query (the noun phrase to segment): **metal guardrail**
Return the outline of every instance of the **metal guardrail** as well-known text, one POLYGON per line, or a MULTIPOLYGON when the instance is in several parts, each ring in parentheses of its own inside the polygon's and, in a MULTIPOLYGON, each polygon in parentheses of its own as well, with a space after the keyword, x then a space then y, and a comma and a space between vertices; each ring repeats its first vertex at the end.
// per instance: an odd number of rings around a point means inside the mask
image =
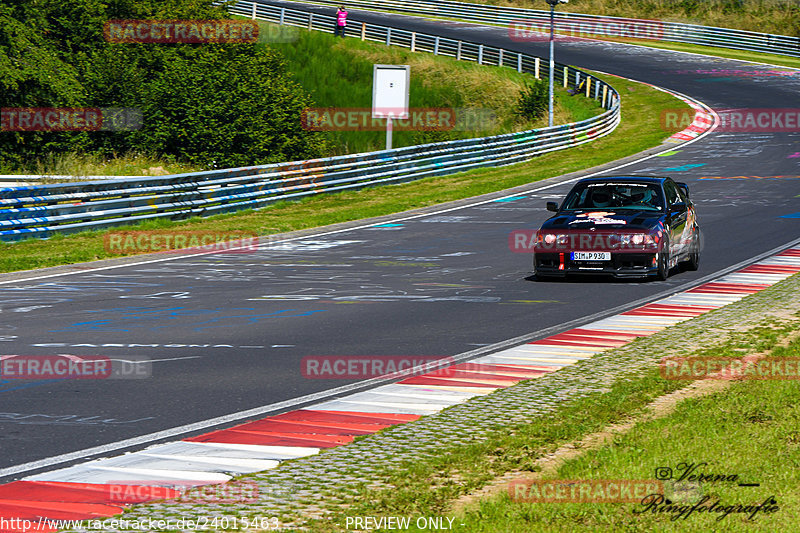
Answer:
MULTIPOLYGON (((276 201, 385 184, 395 184, 432 176, 440 176, 477 168, 507 165, 527 160, 537 155, 582 144, 610 133, 620 122, 620 102, 618 93, 603 81, 565 65, 557 64, 555 79, 564 86, 574 87, 589 97, 598 100, 606 111, 592 118, 575 123, 516 133, 427 144, 382 151, 276 164, 164 176, 45 185, 0 189, 0 240, 10 241, 106 228, 160 218, 181 219, 263 207, 276 201)), ((546 69, 540 58, 474 43, 409 32, 396 28, 363 24, 359 26, 361 38, 481 63, 507 66, 542 77, 546 69)), ((262 5, 255 2, 238 2, 231 11, 256 18, 305 28, 330 30, 335 17, 262 5)))
MULTIPOLYGON (((649 35, 651 39, 783 55, 800 57, 800 37, 665 21, 646 20, 575 13, 557 12, 555 19, 557 29, 572 34, 591 34, 612 37, 620 37, 628 34, 649 35)), ((512 23, 527 21, 539 28, 549 28, 549 11, 458 2, 447 0, 347 0, 348 8, 406 13, 416 15, 458 19, 471 22, 506 26, 512 23)), ((340 1, 312 0, 311 3, 335 6, 340 1)))

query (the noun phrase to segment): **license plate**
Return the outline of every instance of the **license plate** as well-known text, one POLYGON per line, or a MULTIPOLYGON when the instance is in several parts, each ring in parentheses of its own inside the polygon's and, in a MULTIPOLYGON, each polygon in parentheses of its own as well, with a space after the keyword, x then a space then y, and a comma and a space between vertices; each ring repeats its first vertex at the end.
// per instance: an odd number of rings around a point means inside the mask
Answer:
POLYGON ((571 252, 571 259, 574 261, 611 261, 611 252, 571 252))

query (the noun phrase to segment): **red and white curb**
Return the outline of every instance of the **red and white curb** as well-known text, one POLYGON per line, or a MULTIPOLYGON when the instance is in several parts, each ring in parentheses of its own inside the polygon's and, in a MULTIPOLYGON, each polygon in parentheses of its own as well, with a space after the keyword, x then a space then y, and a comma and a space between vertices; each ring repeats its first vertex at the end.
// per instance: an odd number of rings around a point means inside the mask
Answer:
POLYGON ((713 128, 716 120, 715 114, 710 109, 696 101, 687 98, 677 94, 673 93, 673 95, 680 99, 695 110, 695 116, 693 122, 683 130, 670 136, 667 142, 682 142, 694 139, 713 128))
MULTIPOLYGON (((391 426, 409 422, 480 395, 555 371, 609 349, 625 345, 633 339, 650 335, 675 324, 719 308, 758 292, 800 271, 800 247, 794 247, 699 286, 637 308, 554 335, 449 367, 445 373, 439 370, 301 409, 174 442, 156 445, 140 451, 38 474, 0 486, 0 518, 38 521, 42 518, 76 520, 109 517, 122 512, 127 505, 180 496, 179 491, 170 492, 168 488, 226 483, 232 476, 277 468, 282 461, 317 454, 320 450, 349 443, 357 436, 370 434, 391 426)), ((19 533, 23 528, 10 527, 0 531, 19 533)), ((56 531, 40 525, 38 531, 56 531)))

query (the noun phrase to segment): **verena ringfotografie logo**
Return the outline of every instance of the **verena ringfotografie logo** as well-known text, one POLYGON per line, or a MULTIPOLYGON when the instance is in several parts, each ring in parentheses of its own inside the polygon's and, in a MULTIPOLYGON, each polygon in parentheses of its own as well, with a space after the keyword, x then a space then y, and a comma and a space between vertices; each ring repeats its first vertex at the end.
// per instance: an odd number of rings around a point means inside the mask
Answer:
MULTIPOLYGON (((800 108, 738 108, 736 109, 727 109, 715 110, 720 119, 716 132, 749 133, 764 132, 768 133, 781 132, 800 132, 800 108)), ((663 131, 672 131, 690 126, 695 120, 696 112, 692 109, 681 108, 664 110, 661 113, 661 124, 663 131)))
MULTIPOLYGON (((472 108, 410 108, 408 112, 408 118, 393 118, 393 131, 488 131, 493 129, 497 122, 496 112, 488 109, 472 108)), ((301 116, 301 124, 304 129, 311 131, 386 131, 386 119, 372 117, 372 108, 309 108, 304 110, 301 116)), ((402 109, 380 109, 381 114, 401 116, 402 109)))
POLYGON ((735 379, 756 380, 800 380, 800 358, 794 357, 735 358, 731 357, 671 357, 662 359, 660 365, 660 371, 662 378, 670 380, 693 380, 708 379, 731 380, 735 379))
POLYGON ((16 131, 20 132, 43 131, 128 131, 142 129, 142 115, 141 110, 130 108, 78 108, 66 107, 64 108, 0 108, 0 131, 16 131))
MULTIPOLYGON (((554 231, 530 230, 515 230, 510 233, 508 243, 510 250, 515 253, 548 253, 572 250, 603 251, 641 253, 648 253, 657 251, 662 235, 661 231, 650 233, 642 231, 598 230, 590 233, 584 230, 559 229, 554 231)), ((624 224, 625 220, 607 219, 609 224, 624 224)))
POLYGON ((546 481, 519 479, 510 482, 508 488, 509 496, 513 502, 536 503, 638 503, 651 494, 664 494, 663 484, 659 481, 653 480, 606 480, 602 479, 578 480, 546 480, 546 481))
POLYGON ((311 379, 367 379, 386 376, 400 373, 404 376, 419 375, 423 374, 435 376, 450 376, 453 371, 451 367, 455 361, 451 357, 433 356, 308 356, 301 359, 301 371, 304 378, 311 379))
MULTIPOLYGON (((661 40, 664 36, 664 27, 662 22, 643 20, 615 18, 596 18, 578 21, 568 18, 556 16, 554 40, 562 42, 571 42, 602 37, 608 37, 632 39, 661 40)), ((531 20, 515 20, 510 23, 508 33, 511 40, 521 42, 550 41, 550 23, 549 16, 541 19, 531 20)))
POLYGON ((149 358, 140 356, 124 356, 112 359, 108 357, 88 355, 84 356, 61 354, 57 355, 6 355, 0 356, 0 380, 57 380, 76 379, 80 380, 89 379, 143 379, 152 376, 152 364, 149 358))
POLYGON ((134 231, 112 232, 104 235, 104 246, 106 251, 111 254, 166 253, 201 253, 214 252, 237 253, 250 253, 258 251, 259 238, 255 233, 241 231, 219 232, 197 231, 176 231, 158 230, 156 231, 134 231))
POLYGON ((113 43, 154 43, 158 44, 173 43, 200 44, 215 43, 254 43, 259 41, 259 26, 255 21, 241 20, 110 20, 104 23, 103 31, 106 41, 113 43))

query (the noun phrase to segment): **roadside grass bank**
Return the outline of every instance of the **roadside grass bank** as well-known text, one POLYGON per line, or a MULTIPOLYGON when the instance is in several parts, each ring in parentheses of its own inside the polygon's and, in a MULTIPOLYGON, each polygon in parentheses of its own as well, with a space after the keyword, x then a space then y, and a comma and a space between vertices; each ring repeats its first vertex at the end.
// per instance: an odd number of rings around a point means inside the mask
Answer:
MULTIPOLYGON (((785 35, 800 35, 800 5, 790 0, 593 0, 574 0, 566 6, 558 6, 557 11, 600 15, 604 16, 656 20, 732 28, 785 35)), ((543 10, 549 7, 538 0, 470 0, 474 3, 543 10)))
MULTIPOLYGON (((409 108, 414 109, 438 108, 471 109, 477 116, 488 118, 475 120, 473 124, 457 124, 454 129, 445 131, 394 131, 393 146, 398 147, 535 129, 548 125, 546 114, 533 120, 517 116, 520 92, 528 84, 536 81, 531 75, 518 73, 515 69, 491 67, 447 57, 361 40, 355 35, 342 39, 330 33, 283 27, 291 30, 292 41, 269 44, 286 58, 288 68, 298 83, 307 90, 318 107, 323 108, 371 110, 373 64, 402 64, 410 66, 409 108)), ((374 131, 328 131, 324 133, 329 149, 329 155, 375 151, 385 149, 385 120, 381 119, 374 131)), ((598 114, 600 108, 594 100, 571 96, 561 87, 556 98, 554 123, 559 124, 582 120, 598 114)), ((281 26, 259 21, 259 25, 267 35, 276 33, 281 26)))
POLYGON ((104 235, 120 231, 167 229, 174 231, 201 231, 227 233, 237 230, 264 236, 394 213, 502 190, 610 162, 656 146, 675 131, 663 129, 660 119, 662 110, 685 106, 682 102, 667 94, 644 85, 618 78, 595 74, 617 87, 622 96, 623 121, 612 134, 576 148, 551 153, 517 165, 477 170, 442 177, 428 178, 401 185, 380 187, 320 196, 293 202, 282 201, 260 210, 205 218, 194 218, 183 221, 147 222, 106 231, 54 236, 48 240, 32 239, 16 243, 0 243, 0 273, 120 257, 104 249, 104 235))
MULTIPOLYGON (((453 517, 453 529, 472 532, 669 531, 792 531, 800 503, 796 488, 800 482, 800 389, 796 380, 735 381, 722 391, 679 402, 672 414, 652 418, 647 404, 694 382, 664 379, 657 366, 662 357, 736 357, 759 354, 780 358, 800 356, 800 276, 796 276, 743 300, 542 377, 473 400, 473 413, 481 412, 479 403, 515 394, 519 400, 527 388, 530 404, 523 401, 474 422, 475 441, 455 446, 430 447, 378 471, 354 494, 343 495, 338 503, 318 506, 332 514, 305 525, 313 532, 346 531, 346 517, 411 517, 410 531, 425 531, 414 527, 416 517, 453 517), (722 512, 699 512, 673 519, 678 513, 656 512, 639 503, 520 503, 511 501, 507 491, 458 506, 459 501, 497 479, 535 477, 542 458, 608 426, 639 419, 627 433, 614 435, 610 444, 566 460, 556 473, 541 477, 546 480, 656 480, 656 469, 672 468, 672 480, 664 481, 664 496, 679 505, 693 505, 706 496, 705 505, 758 505, 773 497, 779 510, 748 519, 747 514, 733 513, 721 519, 722 512), (725 481, 676 480, 691 464, 698 466, 690 474, 725 475, 725 481), (514 423, 510 412, 531 417, 529 424, 514 423), (544 409, 535 390, 551 392, 544 409), (554 390, 548 381, 560 381, 563 386, 554 390), (742 487, 737 484, 758 482, 759 486, 742 487)), ((459 405, 427 418, 446 420, 459 405)), ((442 436, 455 428, 441 423, 442 436)))
MULTIPOLYGON (((563 465, 555 477, 548 476, 547 480, 656 480, 656 469, 671 468, 673 479, 664 482, 664 496, 675 504, 671 506, 656 498, 644 499, 639 503, 519 503, 512 501, 507 491, 472 506, 456 519, 478 532, 523 531, 568 531, 578 528, 585 531, 611 531, 634 530, 674 532, 693 531, 769 532, 794 530, 800 503, 800 469, 800 388, 797 381, 745 381, 737 381, 724 391, 681 402, 675 412, 665 417, 637 424, 629 433, 615 437, 612 445, 589 451, 563 465), (757 506, 774 499, 775 512, 735 512, 732 506, 757 506), (723 481, 685 481, 701 474, 725 476, 723 481), (718 501, 723 510, 688 512, 695 504, 708 508, 718 501), (685 474, 684 482, 674 481, 685 474), (739 483, 759 485, 742 487, 739 483)), ((769 353, 770 357, 800 357, 800 339, 794 322, 794 340, 787 346, 776 346, 769 353)), ((702 355, 719 356, 727 350, 729 357, 739 351, 718 349, 701 351, 702 355)), ((757 342, 774 332, 769 330, 753 340, 757 342)))
POLYGON ((40 175, 45 176, 36 183, 64 183, 70 181, 86 181, 85 176, 147 176, 175 174, 199 171, 195 166, 177 161, 173 158, 137 153, 129 153, 116 155, 109 159, 96 154, 81 154, 71 152, 67 153, 52 153, 35 161, 25 169, 17 170, 8 174, 21 174, 40 175), (67 176, 71 174, 75 178, 71 180, 47 178, 48 175, 67 176))

